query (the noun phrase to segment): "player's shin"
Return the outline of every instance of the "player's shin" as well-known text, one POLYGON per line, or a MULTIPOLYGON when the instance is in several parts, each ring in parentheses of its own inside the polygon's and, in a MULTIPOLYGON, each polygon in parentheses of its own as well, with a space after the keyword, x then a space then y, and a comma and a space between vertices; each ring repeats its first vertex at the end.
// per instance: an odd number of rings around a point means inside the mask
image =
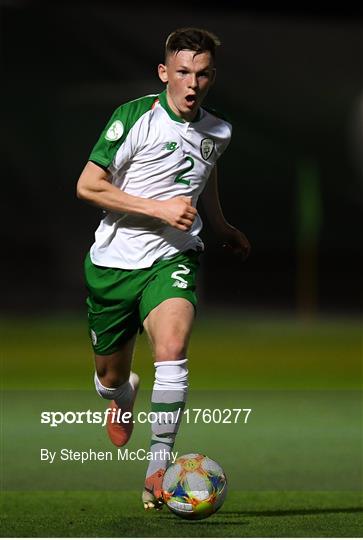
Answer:
POLYGON ((188 385, 188 378, 187 359, 182 360, 155 362, 155 379, 152 396, 152 436, 150 450, 151 459, 147 470, 143 498, 145 508, 156 507, 156 501, 161 498, 161 486, 164 473, 172 458, 171 454, 182 417, 187 395, 188 385))

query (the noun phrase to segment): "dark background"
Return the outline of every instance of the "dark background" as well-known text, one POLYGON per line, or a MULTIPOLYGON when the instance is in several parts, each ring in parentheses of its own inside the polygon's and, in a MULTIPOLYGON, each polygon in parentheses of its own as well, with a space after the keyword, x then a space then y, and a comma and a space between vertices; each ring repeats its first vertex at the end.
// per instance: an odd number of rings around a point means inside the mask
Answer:
POLYGON ((2 308, 5 313, 83 310, 85 295, 82 271, 83 258, 91 244, 101 213, 75 198, 75 184, 92 148, 111 113, 122 102, 164 89, 157 77, 156 65, 163 60, 164 40, 172 29, 187 25, 206 27, 217 34, 222 42, 217 59, 218 77, 207 104, 222 110, 233 122, 234 131, 231 145, 220 161, 220 193, 226 218, 246 233, 254 247, 249 261, 243 265, 224 252, 206 224, 202 236, 206 244, 200 282, 200 299, 207 308, 224 305, 238 309, 300 310, 298 298, 305 294, 298 282, 300 252, 304 249, 298 241, 298 172, 302 162, 310 160, 318 174, 322 224, 315 236, 316 254, 312 266, 313 282, 306 294, 312 298, 310 311, 356 313, 360 310, 361 274, 363 163, 363 18, 359 12, 255 11, 239 9, 239 2, 222 3, 219 9, 206 4, 159 2, 155 4, 94 3, 41 5, 28 2, 9 2, 1 4, 2 104, 3 131, 2 156, 2 308))

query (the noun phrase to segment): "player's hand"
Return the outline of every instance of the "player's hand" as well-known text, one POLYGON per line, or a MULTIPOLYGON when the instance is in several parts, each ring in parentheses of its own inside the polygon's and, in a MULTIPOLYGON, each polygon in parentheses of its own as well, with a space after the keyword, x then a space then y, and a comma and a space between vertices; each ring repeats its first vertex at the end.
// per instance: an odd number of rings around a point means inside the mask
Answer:
POLYGON ((158 201, 157 217, 169 225, 183 231, 188 231, 191 227, 197 214, 197 210, 192 205, 192 198, 185 196, 179 196, 177 197, 162 201, 158 201))
POLYGON ((222 237, 222 244, 223 248, 228 249, 235 255, 239 257, 243 260, 247 259, 249 255, 251 250, 251 246, 249 241, 245 235, 240 231, 234 227, 229 226, 227 231, 225 231, 222 237))

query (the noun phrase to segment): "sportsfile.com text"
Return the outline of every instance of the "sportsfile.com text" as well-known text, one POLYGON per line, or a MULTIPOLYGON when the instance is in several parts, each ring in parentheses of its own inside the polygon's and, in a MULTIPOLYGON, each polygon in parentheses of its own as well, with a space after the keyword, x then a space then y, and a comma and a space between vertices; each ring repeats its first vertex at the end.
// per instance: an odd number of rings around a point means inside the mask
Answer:
POLYGON ((207 424, 212 423, 235 424, 239 422, 247 424, 252 408, 240 408, 210 409, 194 408, 182 410, 181 408, 174 411, 149 412, 141 411, 136 414, 134 419, 129 411, 122 412, 122 409, 108 408, 104 411, 68 411, 64 412, 60 411, 41 411, 41 424, 46 424, 50 427, 57 427, 63 424, 100 424, 101 428, 107 424, 109 415, 112 423, 121 421, 125 423, 131 422, 136 423, 164 424, 177 421, 182 414, 186 423, 193 423, 195 424, 199 422, 207 424))

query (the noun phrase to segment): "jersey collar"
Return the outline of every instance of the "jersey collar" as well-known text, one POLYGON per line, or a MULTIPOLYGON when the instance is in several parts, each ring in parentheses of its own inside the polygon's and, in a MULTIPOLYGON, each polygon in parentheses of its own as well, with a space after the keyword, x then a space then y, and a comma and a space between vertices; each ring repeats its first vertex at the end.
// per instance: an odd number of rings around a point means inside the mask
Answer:
MULTIPOLYGON (((159 97, 159 101, 161 105, 166 111, 171 119, 177 122, 182 123, 188 123, 184 119, 175 114, 173 110, 170 107, 167 101, 166 90, 165 90, 157 97, 159 97)), ((200 107, 195 118, 190 122, 194 123, 200 120, 201 116, 201 112, 200 107)))

